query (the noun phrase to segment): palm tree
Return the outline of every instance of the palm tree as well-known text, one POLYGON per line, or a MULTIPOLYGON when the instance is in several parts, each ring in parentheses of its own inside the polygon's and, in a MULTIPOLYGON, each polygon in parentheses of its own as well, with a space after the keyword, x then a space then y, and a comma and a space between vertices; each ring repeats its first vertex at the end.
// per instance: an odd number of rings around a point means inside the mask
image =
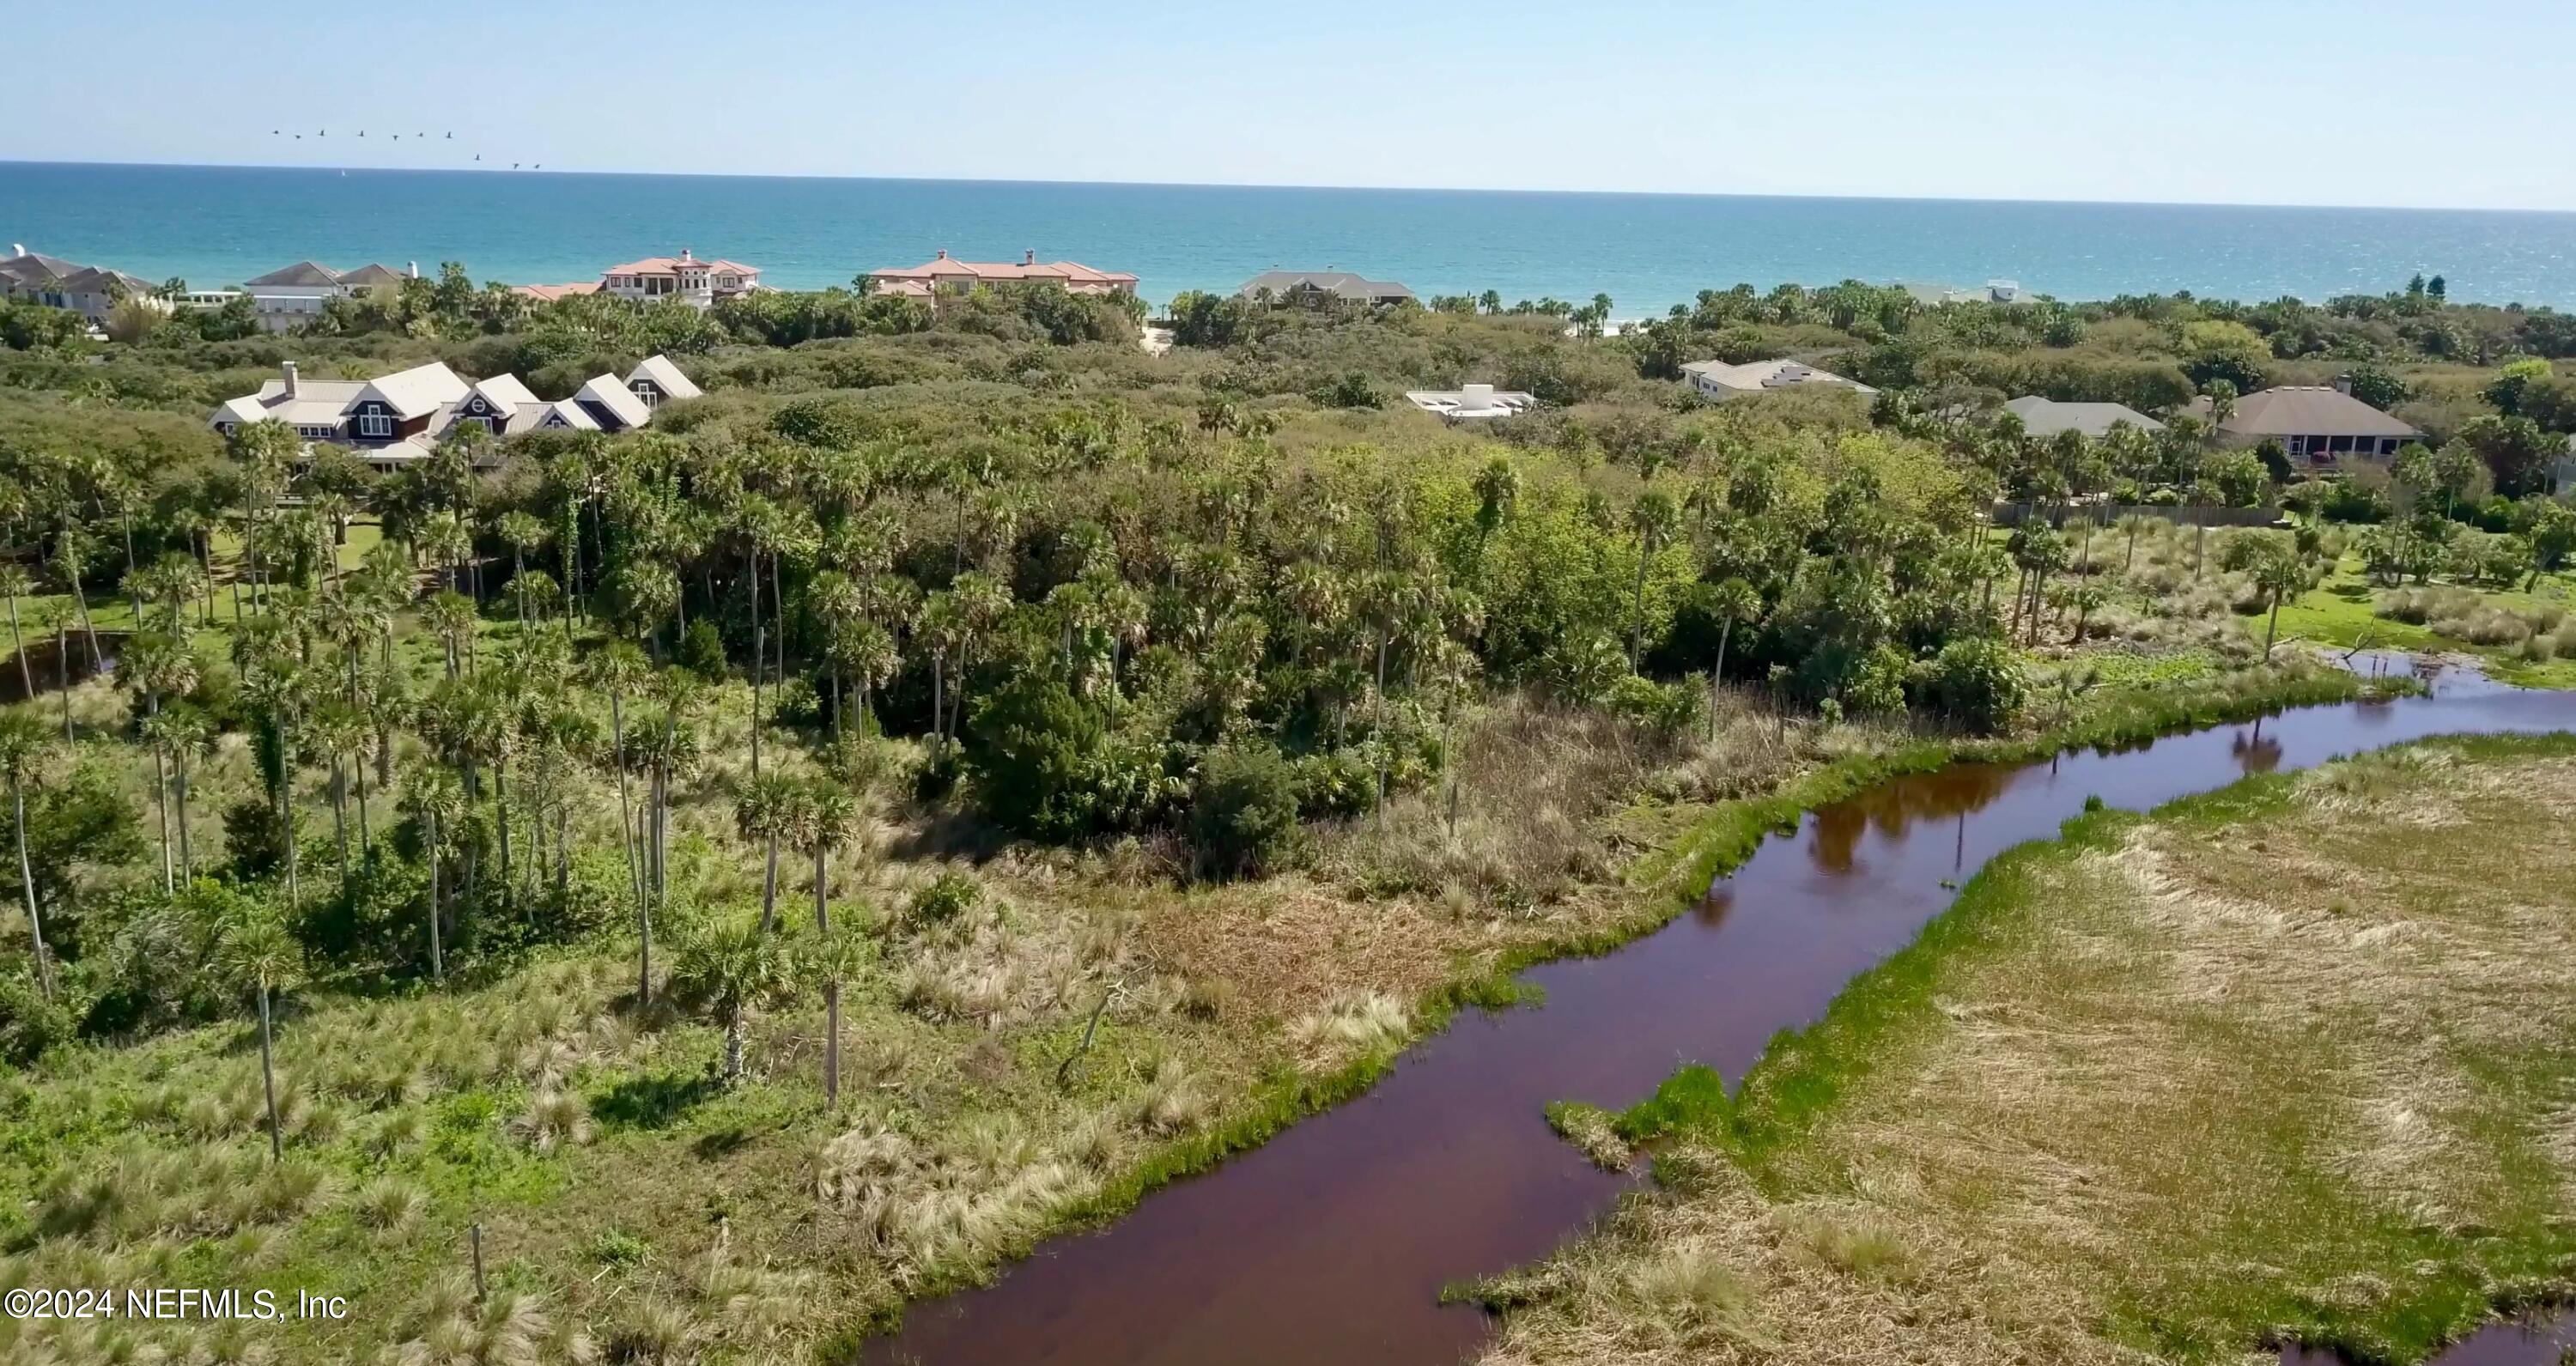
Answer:
POLYGON ((178 881, 193 881, 193 864, 188 802, 189 791, 188 764, 190 754, 205 751, 214 736, 214 727, 204 711, 183 701, 170 704, 144 719, 140 728, 143 739, 169 758, 179 861, 178 881))
POLYGON ((475 613, 470 601, 451 589, 435 594, 421 609, 421 621, 443 640, 446 677, 458 677, 463 641, 470 635, 475 613))
POLYGON ((182 642, 172 636, 154 632, 135 636, 119 654, 118 670, 126 686, 143 695, 144 713, 138 727, 153 745, 165 893, 175 889, 167 755, 153 725, 164 695, 183 695, 194 690, 198 682, 197 662, 182 642))
MULTIPOLYGON (((526 554, 546 541, 548 533, 543 521, 523 510, 513 510, 499 518, 496 529, 501 539, 511 546, 513 557, 513 584, 519 582, 526 572, 526 554)), ((524 624, 525 614, 523 603, 518 619, 524 624)))
POLYGON ((362 860, 366 851, 368 822, 365 808, 366 752, 373 737, 368 718, 355 707, 339 702, 327 702, 317 708, 308 727, 317 745, 330 763, 330 785, 340 881, 345 884, 349 876, 350 850, 348 812, 351 768, 355 768, 359 810, 358 828, 362 860))
POLYGON ((441 871, 444 854, 456 842, 458 826, 465 809, 465 796, 453 774, 442 765, 430 762, 408 778, 400 807, 415 818, 421 829, 423 859, 428 868, 430 883, 427 929, 433 982, 443 982, 443 889, 441 871))
POLYGON ((839 1002, 841 985, 864 974, 874 957, 873 945, 864 934, 846 925, 818 932, 802 942, 801 963, 803 975, 820 988, 826 1000, 826 1032, 824 1057, 826 1107, 837 1106, 840 1089, 841 1037, 839 1002))
POLYGON ((765 844, 761 926, 765 931, 774 929, 780 841, 796 831, 802 792, 801 785, 786 774, 776 771, 753 777, 735 805, 736 830, 746 842, 765 844))
POLYGON ((738 1082, 743 1072, 744 1026, 748 1014, 779 999, 791 980, 782 943, 746 917, 727 916, 687 937, 674 966, 673 989, 681 999, 693 1002, 713 1016, 725 1029, 724 1077, 728 1086, 738 1082))
MULTIPOLYGON (((858 804, 852 790, 829 778, 819 778, 808 784, 794 806, 794 833, 799 846, 812 857, 812 887, 816 933, 828 938, 833 932, 828 906, 828 855, 853 833, 858 818, 858 804)), ((829 975, 822 982, 826 1009, 827 1045, 827 1099, 838 1099, 838 1055, 842 975, 829 975)))
POLYGON ((2277 638, 2278 614, 2285 600, 2307 589, 2309 569, 2294 540, 2283 535, 2258 533, 2230 541, 2224 559, 2224 567, 2245 572, 2255 588, 2269 599, 2264 656, 2268 664, 2277 638))
POLYGON ((1721 625, 1721 635, 1710 679, 1709 737, 1714 740, 1717 704, 1732 630, 1737 623, 1750 624, 1760 617, 1762 606, 1760 595, 1741 578, 1728 578, 1714 589, 1710 604, 1721 625))
POLYGON ((1650 489, 1640 495, 1631 511, 1630 523, 1638 538, 1638 560, 1632 607, 1632 629, 1629 661, 1632 674, 1641 668, 1644 623, 1643 598, 1649 565, 1660 544, 1669 537, 1678 525, 1678 512, 1671 498, 1659 490, 1650 489))
POLYGON ((87 608, 83 576, 88 565, 91 549, 87 535, 74 526, 65 525, 57 538, 52 564, 63 582, 88 643, 93 672, 101 667, 103 657, 99 649, 94 625, 87 608))
POLYGON ((52 995, 50 956, 45 937, 29 855, 25 793, 26 786, 35 778, 51 748, 49 729, 24 707, 0 712, 0 778, 5 778, 10 792, 20 881, 33 944, 33 956, 39 987, 48 998, 52 995))
POLYGON ((13 651, 16 655, 22 684, 22 697, 32 699, 36 694, 22 632, 18 607, 19 599, 29 594, 32 586, 26 571, 16 563, 0 563, 0 596, 6 596, 13 651))
POLYGON ((253 986, 256 993, 268 1135, 273 1163, 282 1161, 282 1134, 279 1118, 273 1062, 271 992, 290 984, 302 965, 302 951, 276 915, 264 911, 245 918, 228 929, 220 953, 222 963, 237 977, 253 986))
MULTIPOLYGON (((589 684, 606 695, 610 704, 611 742, 608 758, 615 768, 621 807, 621 842, 627 854, 632 889, 640 915, 646 901, 639 842, 633 837, 634 817, 629 781, 628 749, 623 721, 623 698, 649 678, 649 666, 639 648, 627 641, 612 641, 588 659, 589 684)), ((649 986, 649 922, 644 929, 648 947, 643 979, 649 986)))

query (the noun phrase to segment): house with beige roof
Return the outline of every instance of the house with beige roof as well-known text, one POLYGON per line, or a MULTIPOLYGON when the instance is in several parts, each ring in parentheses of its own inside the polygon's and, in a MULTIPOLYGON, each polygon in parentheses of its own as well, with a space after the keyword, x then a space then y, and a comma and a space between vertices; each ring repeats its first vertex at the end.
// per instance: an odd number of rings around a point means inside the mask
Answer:
POLYGON ((371 465, 387 471, 432 455, 440 441, 462 425, 478 426, 495 438, 549 430, 619 432, 648 426, 659 402, 699 395, 697 387, 668 358, 656 355, 638 364, 624 381, 608 373, 589 379, 570 399, 542 401, 517 376, 504 374, 470 382, 436 361, 368 380, 315 380, 302 377, 295 362, 283 362, 279 379, 265 381, 258 392, 226 401, 209 417, 210 426, 228 439, 246 425, 273 420, 291 427, 308 447, 317 442, 345 446, 371 465))
POLYGON ((2025 435, 2044 438, 2071 430, 2090 438, 2101 439, 2117 427, 2126 426, 2147 434, 2164 430, 2163 424, 2125 405, 2113 402, 2063 402, 2036 395, 2028 395, 2010 400, 2001 406, 2021 420, 2025 435))
POLYGON ((1721 401, 1747 394, 1798 388, 1841 388, 1867 396, 1876 394, 1876 389, 1788 358, 1733 364, 1712 360, 1682 365, 1683 377, 1701 394, 1721 401))
POLYGON ((1074 294, 1134 294, 1139 278, 1130 273, 1102 271, 1073 261, 1039 262, 1033 249, 1025 252, 1021 262, 971 262, 954 259, 942 248, 932 260, 916 267, 879 269, 867 276, 875 292, 933 300, 944 295, 963 295, 980 286, 1054 282, 1074 294))
MULTIPOLYGON (((2343 386, 2280 386, 2236 399, 2231 415, 2215 424, 2220 441, 2231 446, 2250 447, 2272 439, 2280 442, 2294 464, 2320 471, 2334 470, 2350 457, 2385 459, 2394 456, 2406 443, 2423 441, 2424 434, 2409 424, 2352 396, 2343 386)), ((2186 406, 2186 411, 2207 422, 2213 411, 2212 401, 2204 395, 2186 406)))

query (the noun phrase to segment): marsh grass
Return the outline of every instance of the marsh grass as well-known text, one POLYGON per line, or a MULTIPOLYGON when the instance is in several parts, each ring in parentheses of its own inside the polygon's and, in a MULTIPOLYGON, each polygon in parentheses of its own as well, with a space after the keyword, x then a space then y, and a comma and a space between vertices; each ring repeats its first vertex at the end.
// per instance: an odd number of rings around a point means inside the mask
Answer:
POLYGON ((1918 943, 1856 982, 1816 1027, 1780 1038, 1737 1095, 1683 1077, 1620 1118, 1623 1130, 1660 1137, 1658 1192, 1626 1203, 1598 1236, 1488 1289, 1510 1312, 1488 1364, 1848 1359, 2234 1362, 2279 1335, 2338 1345, 2375 1360, 2413 1361, 2502 1307, 2565 1295, 2576 1236, 2557 1214, 2576 1156, 2563 1137, 2576 1068, 2560 1043, 2576 1022, 2576 847, 2576 739, 2441 741, 2246 783, 2142 818, 2109 811, 2079 817, 2061 843, 2025 847, 1992 863, 1918 943), (1669 1305, 1638 1286, 1709 1259, 1752 1290, 1764 1339, 1681 1340, 1669 1305))

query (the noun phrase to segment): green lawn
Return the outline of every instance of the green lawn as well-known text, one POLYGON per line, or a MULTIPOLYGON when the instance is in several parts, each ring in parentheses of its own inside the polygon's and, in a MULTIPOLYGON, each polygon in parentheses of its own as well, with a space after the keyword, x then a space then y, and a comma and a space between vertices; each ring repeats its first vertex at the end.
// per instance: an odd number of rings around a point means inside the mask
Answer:
MULTIPOLYGON (((2376 606, 2384 592, 2368 584, 2357 557, 2346 556, 2318 587, 2282 607, 2278 627, 2281 639, 2304 639, 2331 646, 2468 654, 2481 658, 2496 677, 2527 687, 2576 688, 2576 657, 2537 662, 2521 657, 2518 647, 2481 645, 2441 635, 2429 627, 2377 615, 2376 606)), ((2483 602, 2505 611, 2520 613, 2576 609, 2576 576, 2561 572, 2542 576, 2532 591, 2476 589, 2483 602)), ((2240 619, 2259 638, 2266 628, 2266 618, 2260 614, 2240 619)))

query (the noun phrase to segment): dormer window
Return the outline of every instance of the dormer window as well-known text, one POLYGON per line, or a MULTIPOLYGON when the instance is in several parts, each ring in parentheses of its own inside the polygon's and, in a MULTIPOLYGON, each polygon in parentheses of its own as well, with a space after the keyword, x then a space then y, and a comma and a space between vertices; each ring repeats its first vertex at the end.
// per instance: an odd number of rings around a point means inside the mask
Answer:
POLYGON ((633 391, 642 403, 649 409, 656 406, 662 396, 657 387, 649 379, 637 379, 633 385, 633 391))
POLYGON ((360 416, 358 420, 359 435, 368 438, 389 438, 393 435, 394 423, 391 417, 380 412, 370 411, 360 416))

